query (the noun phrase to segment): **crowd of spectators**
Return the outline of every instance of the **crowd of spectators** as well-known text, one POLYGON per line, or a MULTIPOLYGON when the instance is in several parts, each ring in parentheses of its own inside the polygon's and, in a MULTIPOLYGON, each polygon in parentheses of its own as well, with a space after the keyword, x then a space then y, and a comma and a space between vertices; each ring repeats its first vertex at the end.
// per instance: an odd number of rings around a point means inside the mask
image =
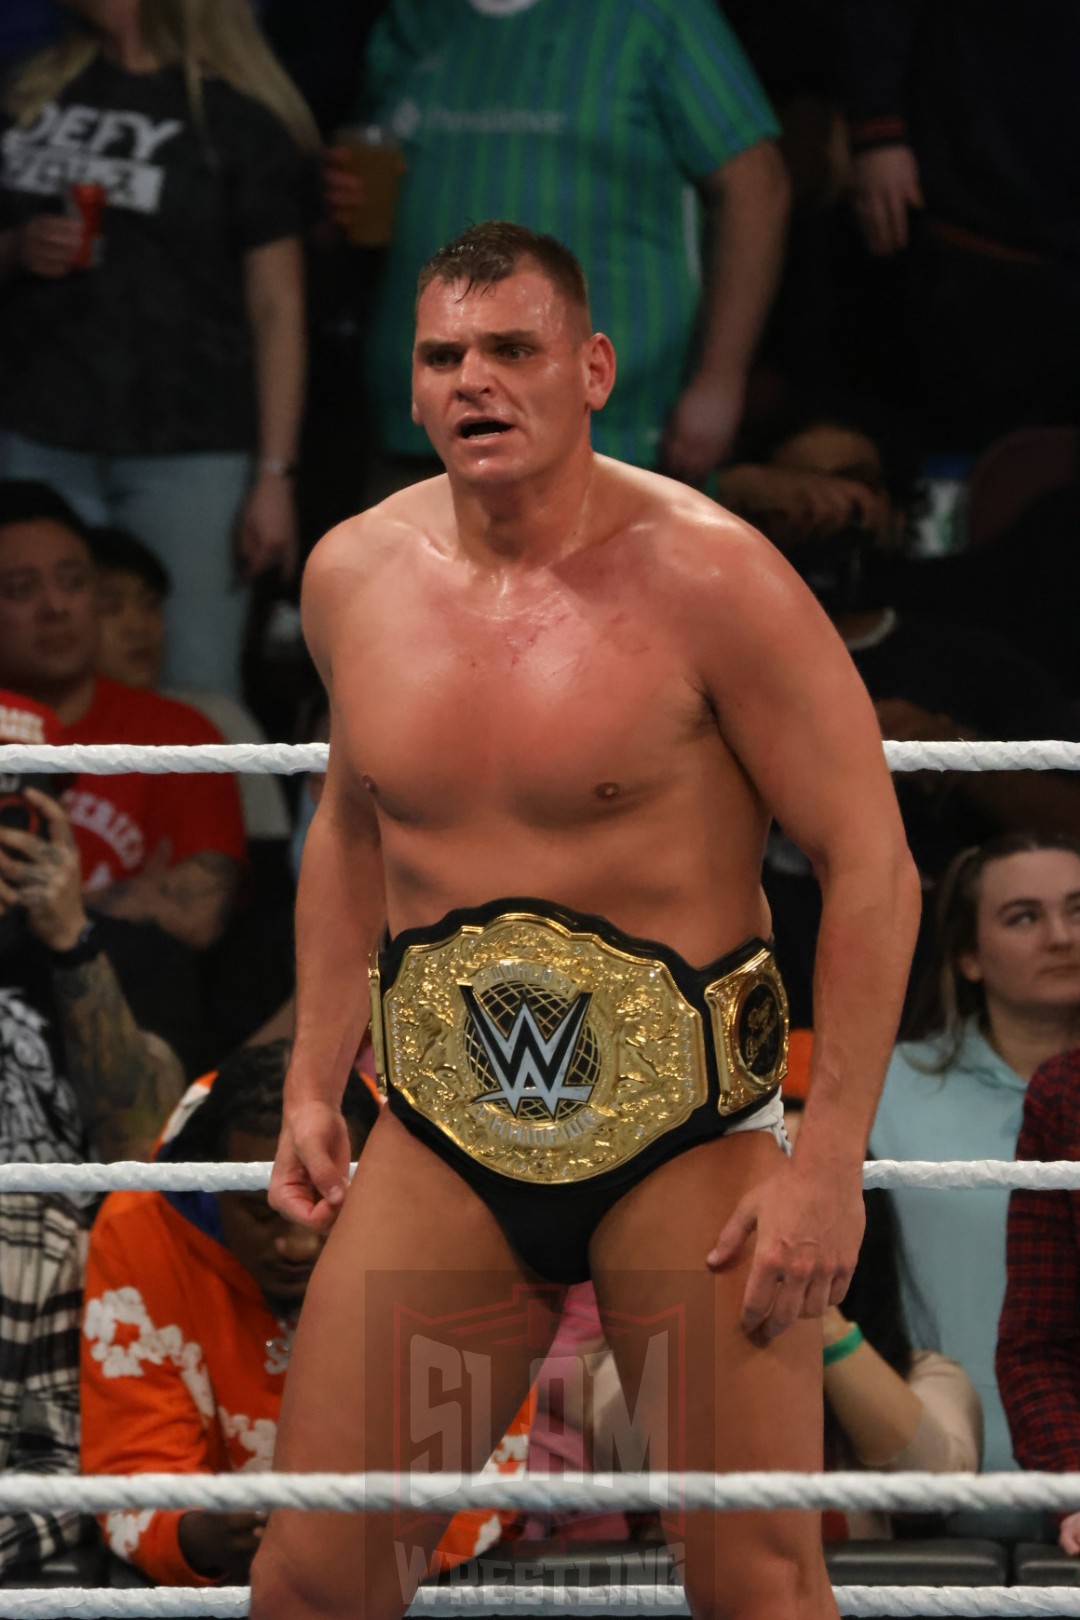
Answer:
MULTIPOLYGON (((410 418, 409 352, 416 271, 474 219, 507 218, 562 238, 585 265, 596 325, 615 341, 620 381, 593 429, 596 449, 702 486, 781 548, 824 605, 872 696, 885 740, 1080 739, 1080 670, 1072 621, 1080 511, 1080 211, 1075 182, 1080 21, 1073 1, 860 0, 263 0, 6 0, 0 27, 0 742, 166 744, 324 739, 328 722, 299 631, 298 573, 321 531, 439 466, 410 418), (364 146, 390 157, 395 194, 379 220, 364 146)), ((291 911, 298 865, 320 778, 0 775, 0 1161, 271 1158, 293 1014, 291 911)), ((4 1195, 0 1209, 0 1463, 46 1473, 77 1470, 90 1472, 267 1468, 292 1329, 318 1249, 253 1196, 138 1193, 95 1201, 4 1195)), ((1080 1156, 1080 777, 1030 772, 911 773, 896 784, 927 901, 907 1012, 870 1142, 874 1155, 902 1160, 1080 1156)), ((869 1193, 867 1243, 847 1301, 823 1319, 826 1454, 831 1467, 1080 1470, 1077 1193, 869 1193)), ((632 1423, 590 1287, 571 1290, 558 1339, 493 1466, 530 1467, 632 1466, 632 1423)), ((258 1514, 112 1514, 103 1542, 150 1581, 242 1581, 261 1530, 258 1514)), ((811 1033, 818 888, 803 854, 774 827, 764 879, 796 1026, 811 1033)), ((447 1565, 506 1535, 652 1537, 650 1516, 578 1520, 459 1515, 442 1547, 447 1565)), ((0 1579, 16 1581, 90 1533, 76 1515, 0 1514, 0 1579)), ((827 1537, 910 1534, 903 1516, 826 1515, 827 1537)), ((358 1151, 377 1113, 365 1049, 348 1095, 358 1151)), ((1051 1525, 1003 1520, 1001 1534, 1043 1534, 1080 1555, 1080 1505, 1051 1525)))

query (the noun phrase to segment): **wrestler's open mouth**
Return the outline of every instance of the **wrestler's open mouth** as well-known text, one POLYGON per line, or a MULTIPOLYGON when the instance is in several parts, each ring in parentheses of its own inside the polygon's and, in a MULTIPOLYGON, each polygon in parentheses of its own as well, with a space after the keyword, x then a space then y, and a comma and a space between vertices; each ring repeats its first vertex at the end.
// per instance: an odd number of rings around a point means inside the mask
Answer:
POLYGON ((460 436, 464 438, 475 438, 485 436, 497 436, 509 430, 511 424, 495 419, 474 419, 461 423, 458 430, 460 436))

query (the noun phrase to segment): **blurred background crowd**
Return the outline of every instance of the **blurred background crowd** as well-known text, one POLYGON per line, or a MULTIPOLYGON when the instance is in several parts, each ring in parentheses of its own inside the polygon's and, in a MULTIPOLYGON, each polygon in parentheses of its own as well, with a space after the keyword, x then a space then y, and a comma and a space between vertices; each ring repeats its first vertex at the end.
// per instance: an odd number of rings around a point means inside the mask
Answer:
MULTIPOLYGON (((326 739, 327 717, 299 628, 299 573, 320 533, 438 466, 410 418, 410 337, 416 271, 471 221, 509 218, 565 240, 587 270, 595 325, 614 340, 620 379, 593 432, 596 449, 700 486, 781 548, 827 608, 875 702, 884 739, 1080 738, 1080 656, 1075 631, 1080 523, 1080 13, 1067 0, 632 0, 5 0, 0 19, 0 741, 156 743, 326 739)), ((271 1157, 293 1016, 292 902, 319 778, 43 775, 0 780, 0 1160, 271 1157)), ((0 1212, 1 1460, 6 1467, 77 1469, 97 1470, 266 1468, 294 1320, 318 1246, 253 1199, 126 1193, 95 1206, 5 1196, 0 1212)), ((1052 772, 917 773, 897 782, 927 901, 906 1018, 870 1146, 884 1158, 1056 1158, 1080 1155, 1080 776, 1052 772)), ((1072 1194, 868 1194, 868 1244, 849 1301, 823 1323, 830 1464, 879 1468, 1080 1468, 1080 1289, 1072 1194)), ((569 1302, 563 1332, 499 1466, 541 1466, 581 1466, 621 1401, 588 1291, 569 1302)), ((112 1556, 155 1582, 242 1580, 262 1526, 258 1515, 116 1514, 102 1524, 112 1556)), ((774 827, 764 876, 798 1037, 791 1090, 796 1109, 812 1037, 817 888, 803 855, 774 827)), ((0 1574, 17 1582, 88 1535, 74 1516, 0 1517, 0 1574)), ((445 1538, 446 1562, 479 1552, 486 1538, 573 1530, 460 1516, 445 1538)), ((1002 1528, 1080 1550, 1080 1511, 1049 1523, 1013 1518, 1002 1528)), ((838 1538, 904 1534, 903 1517, 864 1516, 825 1525, 838 1538)), ((375 1108, 361 1057, 352 1116, 360 1148, 375 1108)), ((620 1517, 603 1535, 649 1536, 652 1525, 620 1517)))

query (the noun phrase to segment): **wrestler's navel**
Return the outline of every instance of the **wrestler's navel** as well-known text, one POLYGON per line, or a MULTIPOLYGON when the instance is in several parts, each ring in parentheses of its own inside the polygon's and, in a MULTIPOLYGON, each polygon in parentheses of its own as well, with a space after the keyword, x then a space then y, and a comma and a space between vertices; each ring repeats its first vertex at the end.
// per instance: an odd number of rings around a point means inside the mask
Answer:
POLYGON ((595 796, 600 799, 606 800, 610 800, 617 796, 620 790, 618 783, 609 781, 598 784, 593 790, 595 796))

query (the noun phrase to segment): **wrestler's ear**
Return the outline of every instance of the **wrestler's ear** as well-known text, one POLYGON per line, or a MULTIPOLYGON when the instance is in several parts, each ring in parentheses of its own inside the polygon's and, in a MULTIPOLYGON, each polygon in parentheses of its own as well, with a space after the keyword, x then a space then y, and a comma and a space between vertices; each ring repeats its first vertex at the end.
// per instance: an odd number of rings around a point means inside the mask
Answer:
POLYGON ((606 402, 614 385, 616 373, 616 360, 614 348, 610 340, 605 334, 597 332, 588 337, 582 349, 582 360, 585 371, 585 396, 588 407, 594 411, 601 409, 606 402))

